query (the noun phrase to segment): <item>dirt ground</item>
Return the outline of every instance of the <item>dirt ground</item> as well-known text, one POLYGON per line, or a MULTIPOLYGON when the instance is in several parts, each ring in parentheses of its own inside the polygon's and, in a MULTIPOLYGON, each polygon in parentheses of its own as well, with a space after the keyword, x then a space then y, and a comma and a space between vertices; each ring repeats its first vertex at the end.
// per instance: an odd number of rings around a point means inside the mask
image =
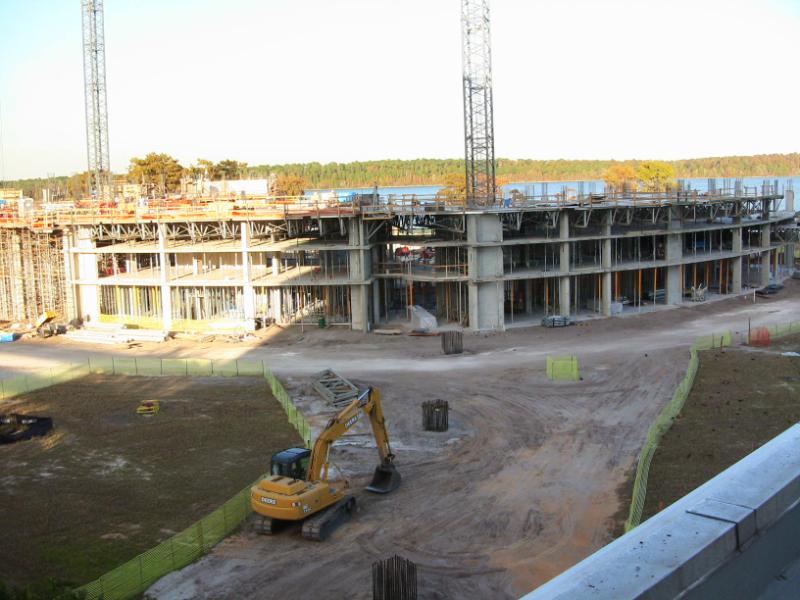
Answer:
POLYGON ((699 369, 693 388, 679 417, 664 437, 655 454, 649 476, 643 518, 650 517, 741 459, 792 425, 800 421, 800 358, 781 355, 787 351, 800 351, 800 335, 779 339, 768 349, 745 347, 701 352, 699 369))
MULTIPOLYGON (((319 427, 329 413, 308 387, 308 375, 331 367, 359 383, 379 386, 404 485, 390 496, 372 496, 362 491, 377 459, 366 426, 334 449, 336 462, 350 478, 361 507, 355 519, 322 545, 308 542, 292 529, 270 539, 244 533, 228 538, 204 559, 159 581, 148 593, 161 600, 242 598, 299 600, 311 597, 366 599, 371 596, 370 563, 398 553, 418 563, 420 598, 518 598, 610 541, 629 494, 622 490, 651 424, 686 371, 689 344, 699 335, 733 329, 735 339, 746 333, 749 318, 754 326, 800 319, 800 287, 793 280, 781 294, 765 299, 740 298, 636 316, 592 321, 559 330, 533 328, 465 336, 465 355, 442 357, 438 338, 384 337, 335 329, 269 329, 256 340, 240 344, 193 344, 182 340, 110 351, 120 355, 262 359, 284 380, 319 427), (421 401, 445 398, 451 405, 451 431, 444 433, 421 432, 421 401), (552 382, 545 378, 545 357, 573 353, 581 360, 582 382, 552 382)), ((9 344, 0 349, 0 367, 15 371, 84 358, 91 353, 109 353, 109 348, 89 348, 57 339, 9 344)))
POLYGON ((94 375, 20 396, 0 407, 2 411, 53 417, 55 430, 47 437, 0 446, 0 520, 3 524, 3 542, 0 546, 0 579, 21 587, 50 577, 80 585, 146 550, 209 513, 266 471, 271 452, 301 442, 261 378, 155 378, 94 375), (134 412, 140 400, 160 399, 162 411, 154 417, 140 417, 134 412))

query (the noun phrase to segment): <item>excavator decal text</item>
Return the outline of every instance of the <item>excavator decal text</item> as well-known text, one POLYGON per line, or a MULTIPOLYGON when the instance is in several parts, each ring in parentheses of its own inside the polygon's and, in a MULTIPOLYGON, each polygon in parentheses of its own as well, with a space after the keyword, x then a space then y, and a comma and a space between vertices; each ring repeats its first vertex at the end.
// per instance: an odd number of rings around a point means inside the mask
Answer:
POLYGON ((359 420, 363 412, 359 410, 354 416, 347 420, 344 424, 345 428, 348 429, 359 420))

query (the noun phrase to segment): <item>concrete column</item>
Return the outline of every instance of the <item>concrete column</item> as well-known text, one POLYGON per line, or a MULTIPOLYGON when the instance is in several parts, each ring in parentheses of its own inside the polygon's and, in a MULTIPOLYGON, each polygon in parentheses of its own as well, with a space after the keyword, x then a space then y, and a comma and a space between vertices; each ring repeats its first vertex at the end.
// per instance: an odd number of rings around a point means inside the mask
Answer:
MULTIPOLYGON (((681 304, 683 301, 683 287, 684 283, 682 275, 682 269, 680 264, 674 264, 681 262, 683 251, 683 231, 675 233, 668 233, 666 237, 666 259, 668 263, 665 290, 667 304, 681 304)), ((670 207, 670 214, 669 229, 679 229, 682 224, 680 220, 674 217, 674 211, 670 207)))
POLYGON ((680 265, 675 265, 667 267, 666 295, 666 302, 669 304, 681 304, 683 300, 683 286, 682 269, 680 265))
POLYGON ((272 276, 277 277, 280 273, 280 253, 275 253, 271 258, 271 266, 272 276))
POLYGON ((348 220, 349 245, 359 247, 348 250, 348 254, 351 283, 350 287, 351 329, 359 331, 368 332, 370 319, 368 295, 369 279, 371 275, 371 252, 360 248, 366 244, 366 233, 363 221, 358 216, 348 220))
POLYGON ((65 278, 65 318, 69 321, 80 316, 77 309, 76 302, 76 287, 74 281, 74 258, 71 251, 73 243, 74 230, 70 228, 65 228, 63 232, 63 254, 65 278))
POLYGON ((610 237, 612 233, 613 218, 613 214, 611 210, 606 210, 603 216, 603 221, 602 232, 605 237, 602 241, 602 245, 601 266, 605 271, 602 276, 602 286, 601 311, 604 316, 611 316, 612 290, 612 274, 610 270, 612 267, 612 240, 610 237))
POLYGON ((158 251, 160 270, 160 284, 163 328, 167 331, 171 330, 173 322, 172 313, 172 309, 171 288, 169 284, 168 271, 169 264, 167 259, 166 248, 166 225, 158 224, 158 251))
POLYGON ((351 329, 355 331, 367 332, 369 329, 368 297, 367 292, 369 286, 365 285, 351 285, 351 329))
POLYGON ((569 316, 570 314, 571 301, 570 286, 570 280, 569 276, 564 276, 559 278, 559 314, 562 316, 569 316))
POLYGON ((282 310, 282 303, 281 288, 272 288, 269 290, 270 302, 270 308, 271 316, 276 323, 283 323, 282 310))
POLYGON ((610 269, 612 266, 612 240, 610 237, 612 233, 613 215, 612 210, 608 210, 603 214, 602 234, 606 237, 602 241, 602 246, 601 265, 603 269, 610 269))
POLYGON ((795 212, 795 194, 794 190, 785 190, 784 194, 785 204, 785 210, 791 212, 795 212))
POLYGON ((732 234, 732 252, 742 252, 743 246, 742 229, 741 227, 737 227, 731 230, 732 234))
MULTIPOLYGON (((568 241, 562 241, 560 245, 560 271, 565 273, 570 271, 570 246, 568 241)), ((567 240, 570 234, 568 212, 565 210, 561 210, 559 217, 559 223, 560 233, 559 238, 562 240, 567 240)))
POLYGON ((467 216, 468 265, 470 282, 468 286, 469 324, 470 328, 476 330, 504 330, 504 300, 502 280, 503 275, 502 226, 499 216, 495 214, 476 214, 467 216))
POLYGON ((610 269, 612 266, 612 239, 603 239, 602 242, 602 250, 601 265, 603 269, 610 269))
MULTIPOLYGON (((571 305, 571 291, 570 280, 568 276, 563 276, 559 278, 559 314, 563 316, 569 316, 571 305)), ((568 273, 570 270, 570 243, 567 241, 560 242, 560 269, 561 273, 568 273)), ((570 236, 569 219, 569 214, 567 210, 561 210, 559 217, 559 238, 566 241, 570 236)))
MULTIPOLYGON (((742 293, 742 257, 735 257, 731 262, 732 277, 731 288, 731 293, 736 294, 742 293)), ((741 240, 741 234, 740 236, 740 242, 741 240)))
POLYGON ((761 254, 760 285, 765 286, 769 284, 771 279, 771 252, 765 252, 761 254))
POLYGON ((77 231, 76 247, 78 251, 78 278, 81 282, 78 290, 80 315, 90 322, 98 322, 100 318, 97 255, 90 253, 80 253, 81 250, 87 250, 95 248, 95 244, 91 227, 79 227, 77 231))
POLYGON ((760 245, 763 249, 770 248, 771 230, 771 224, 765 224, 761 228, 760 245))
POLYGON ((249 247, 249 224, 245 222, 240 223, 242 251, 242 260, 243 310, 245 322, 245 329, 251 331, 255 331, 255 292, 251 281, 249 247))

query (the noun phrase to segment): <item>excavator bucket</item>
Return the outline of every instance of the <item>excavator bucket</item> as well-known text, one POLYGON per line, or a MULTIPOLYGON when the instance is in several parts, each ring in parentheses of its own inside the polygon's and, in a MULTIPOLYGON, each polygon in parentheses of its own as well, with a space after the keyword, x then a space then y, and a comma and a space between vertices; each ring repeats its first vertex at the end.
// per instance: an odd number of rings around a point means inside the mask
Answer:
POLYGON ((399 487, 401 482, 401 476, 393 464, 387 461, 379 465, 375 470, 372 481, 366 489, 372 493, 387 494, 393 491, 399 487))

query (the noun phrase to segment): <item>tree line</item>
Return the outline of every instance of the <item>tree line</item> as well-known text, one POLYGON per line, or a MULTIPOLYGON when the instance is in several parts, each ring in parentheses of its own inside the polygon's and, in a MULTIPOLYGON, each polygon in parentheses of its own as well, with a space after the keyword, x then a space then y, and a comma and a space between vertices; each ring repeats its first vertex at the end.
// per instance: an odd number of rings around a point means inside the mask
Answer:
MULTIPOLYGON (((384 160, 343 163, 300 163, 251 165, 231 159, 215 162, 201 158, 188 166, 181 165, 177 159, 162 153, 150 153, 144 157, 131 159, 128 172, 114 177, 133 183, 141 183, 159 193, 179 192, 181 179, 259 179, 277 175, 280 191, 304 189, 421 185, 451 185, 463 171, 463 159, 384 160)), ((715 157, 669 161, 557 160, 497 159, 497 174, 499 182, 601 180, 612 176, 637 179, 644 165, 668 165, 670 177, 679 178, 694 178, 711 177, 726 178, 800 175, 800 153, 745 156, 715 157)), ((5 187, 22 188, 27 196, 38 198, 42 189, 59 190, 59 197, 78 198, 86 195, 86 172, 69 176, 18 180, 5 182, 5 187)))

